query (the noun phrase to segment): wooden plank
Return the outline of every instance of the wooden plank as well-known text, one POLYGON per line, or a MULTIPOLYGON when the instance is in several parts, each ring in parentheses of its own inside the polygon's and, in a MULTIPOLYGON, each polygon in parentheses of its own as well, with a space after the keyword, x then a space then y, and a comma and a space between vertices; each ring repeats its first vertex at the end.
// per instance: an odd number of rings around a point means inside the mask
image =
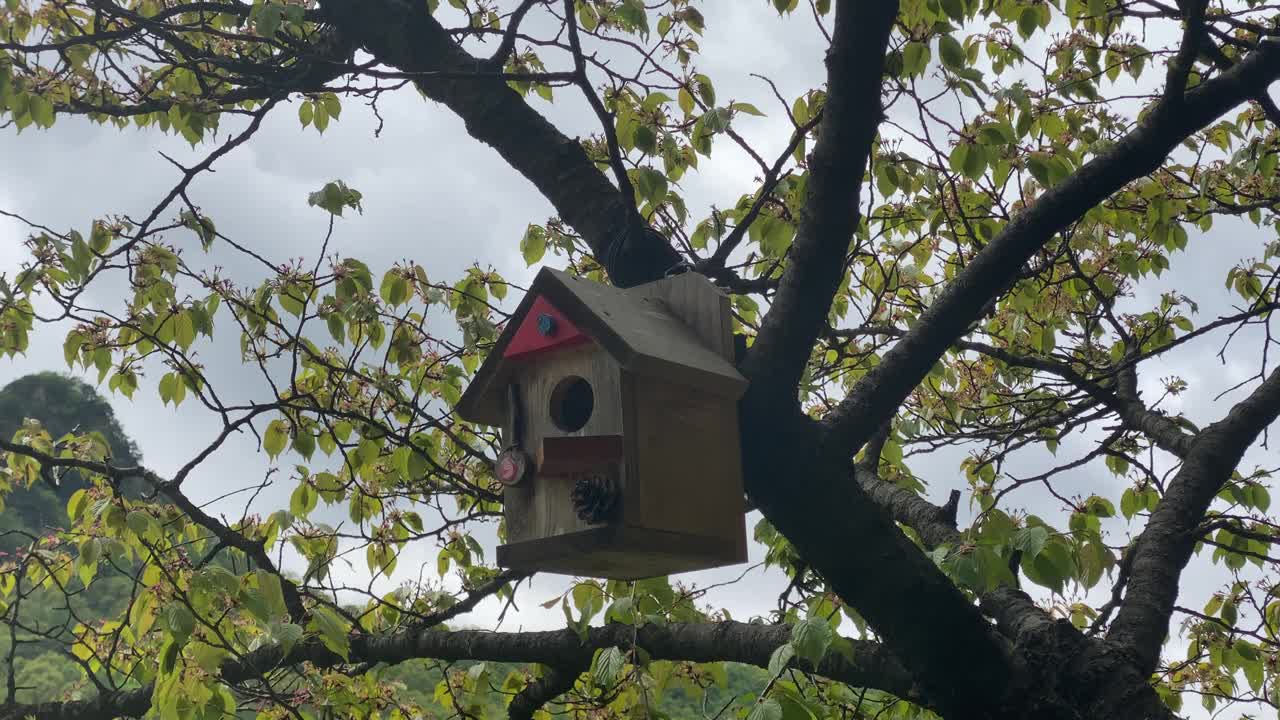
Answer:
POLYGON ((729 298, 707 278, 697 273, 688 272, 629 289, 628 293, 642 297, 659 298, 671 314, 680 320, 696 335, 703 345, 730 363, 734 362, 731 326, 726 320, 731 317, 729 298))
POLYGON ((566 475, 593 470, 622 460, 624 453, 622 434, 606 435, 575 437, 571 436, 561 437, 548 436, 543 438, 537 457, 538 473, 545 475, 566 475))
MULTIPOLYGON (((534 362, 518 367, 516 376, 524 394, 524 411, 526 426, 523 440, 526 451, 542 447, 545 438, 554 438, 622 435, 621 369, 617 363, 595 343, 547 353, 534 362), (591 384, 593 396, 593 407, 590 417, 580 430, 569 432, 557 427, 551 415, 551 401, 557 384, 571 376, 582 377, 591 384)), ((538 474, 504 493, 504 514, 510 541, 521 541, 578 531, 592 526, 578 519, 571 500, 572 482, 566 474, 538 474)), ((626 488, 623 476, 619 481, 626 488)))
POLYGON ((635 425, 638 481, 642 485, 638 516, 632 521, 643 527, 717 538, 733 544, 737 551, 735 562, 744 561, 746 548, 743 487, 736 403, 716 395, 678 386, 652 378, 638 377, 636 394, 637 404, 635 425))
POLYGON ((633 580, 715 567, 727 564, 736 556, 737 548, 722 539, 624 526, 605 526, 541 539, 498 546, 497 563, 503 567, 559 574, 620 580, 633 580))

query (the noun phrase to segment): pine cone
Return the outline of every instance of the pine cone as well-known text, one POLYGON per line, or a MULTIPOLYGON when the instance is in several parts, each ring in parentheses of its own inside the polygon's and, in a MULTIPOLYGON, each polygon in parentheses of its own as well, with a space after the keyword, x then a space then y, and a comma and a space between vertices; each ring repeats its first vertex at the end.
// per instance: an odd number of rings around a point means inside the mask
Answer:
POLYGON ((612 519, 619 503, 618 492, 607 475, 590 475, 577 480, 570 495, 576 512, 580 520, 587 523, 595 524, 607 522, 612 519))

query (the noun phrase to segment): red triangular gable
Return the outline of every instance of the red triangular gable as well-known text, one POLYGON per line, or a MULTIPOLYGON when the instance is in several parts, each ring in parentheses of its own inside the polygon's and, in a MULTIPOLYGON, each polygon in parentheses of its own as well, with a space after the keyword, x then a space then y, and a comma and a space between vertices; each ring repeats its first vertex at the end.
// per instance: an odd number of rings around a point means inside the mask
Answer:
POLYGON ((503 353, 503 357, 508 359, 527 356, 541 352, 577 344, 590 340, 589 336, 584 333, 544 297, 540 295, 533 302, 514 335, 503 353))

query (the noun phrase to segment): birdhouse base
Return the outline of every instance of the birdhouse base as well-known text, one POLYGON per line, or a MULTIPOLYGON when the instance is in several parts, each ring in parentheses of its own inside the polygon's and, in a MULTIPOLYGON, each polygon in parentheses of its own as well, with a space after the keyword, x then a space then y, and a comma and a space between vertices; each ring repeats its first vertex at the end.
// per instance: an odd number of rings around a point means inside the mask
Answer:
POLYGON ((498 546, 497 562, 500 566, 513 569, 616 580, 635 580, 746 562, 745 546, 721 539, 633 527, 611 525, 498 546))

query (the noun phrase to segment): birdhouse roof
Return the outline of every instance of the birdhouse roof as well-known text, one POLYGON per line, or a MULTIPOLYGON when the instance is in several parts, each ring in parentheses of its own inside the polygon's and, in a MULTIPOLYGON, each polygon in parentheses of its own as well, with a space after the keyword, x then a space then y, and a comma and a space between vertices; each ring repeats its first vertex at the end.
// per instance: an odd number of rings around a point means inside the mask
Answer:
POLYGON ((576 277, 550 268, 543 267, 457 405, 457 413, 466 420, 499 426, 504 420, 503 406, 507 382, 514 368, 549 356, 511 357, 508 349, 535 303, 550 303, 565 319, 607 352, 627 371, 695 386, 705 391, 736 398, 744 392, 748 382, 725 357, 704 345, 694 332, 667 309, 663 299, 645 294, 644 285, 626 290, 576 277))

